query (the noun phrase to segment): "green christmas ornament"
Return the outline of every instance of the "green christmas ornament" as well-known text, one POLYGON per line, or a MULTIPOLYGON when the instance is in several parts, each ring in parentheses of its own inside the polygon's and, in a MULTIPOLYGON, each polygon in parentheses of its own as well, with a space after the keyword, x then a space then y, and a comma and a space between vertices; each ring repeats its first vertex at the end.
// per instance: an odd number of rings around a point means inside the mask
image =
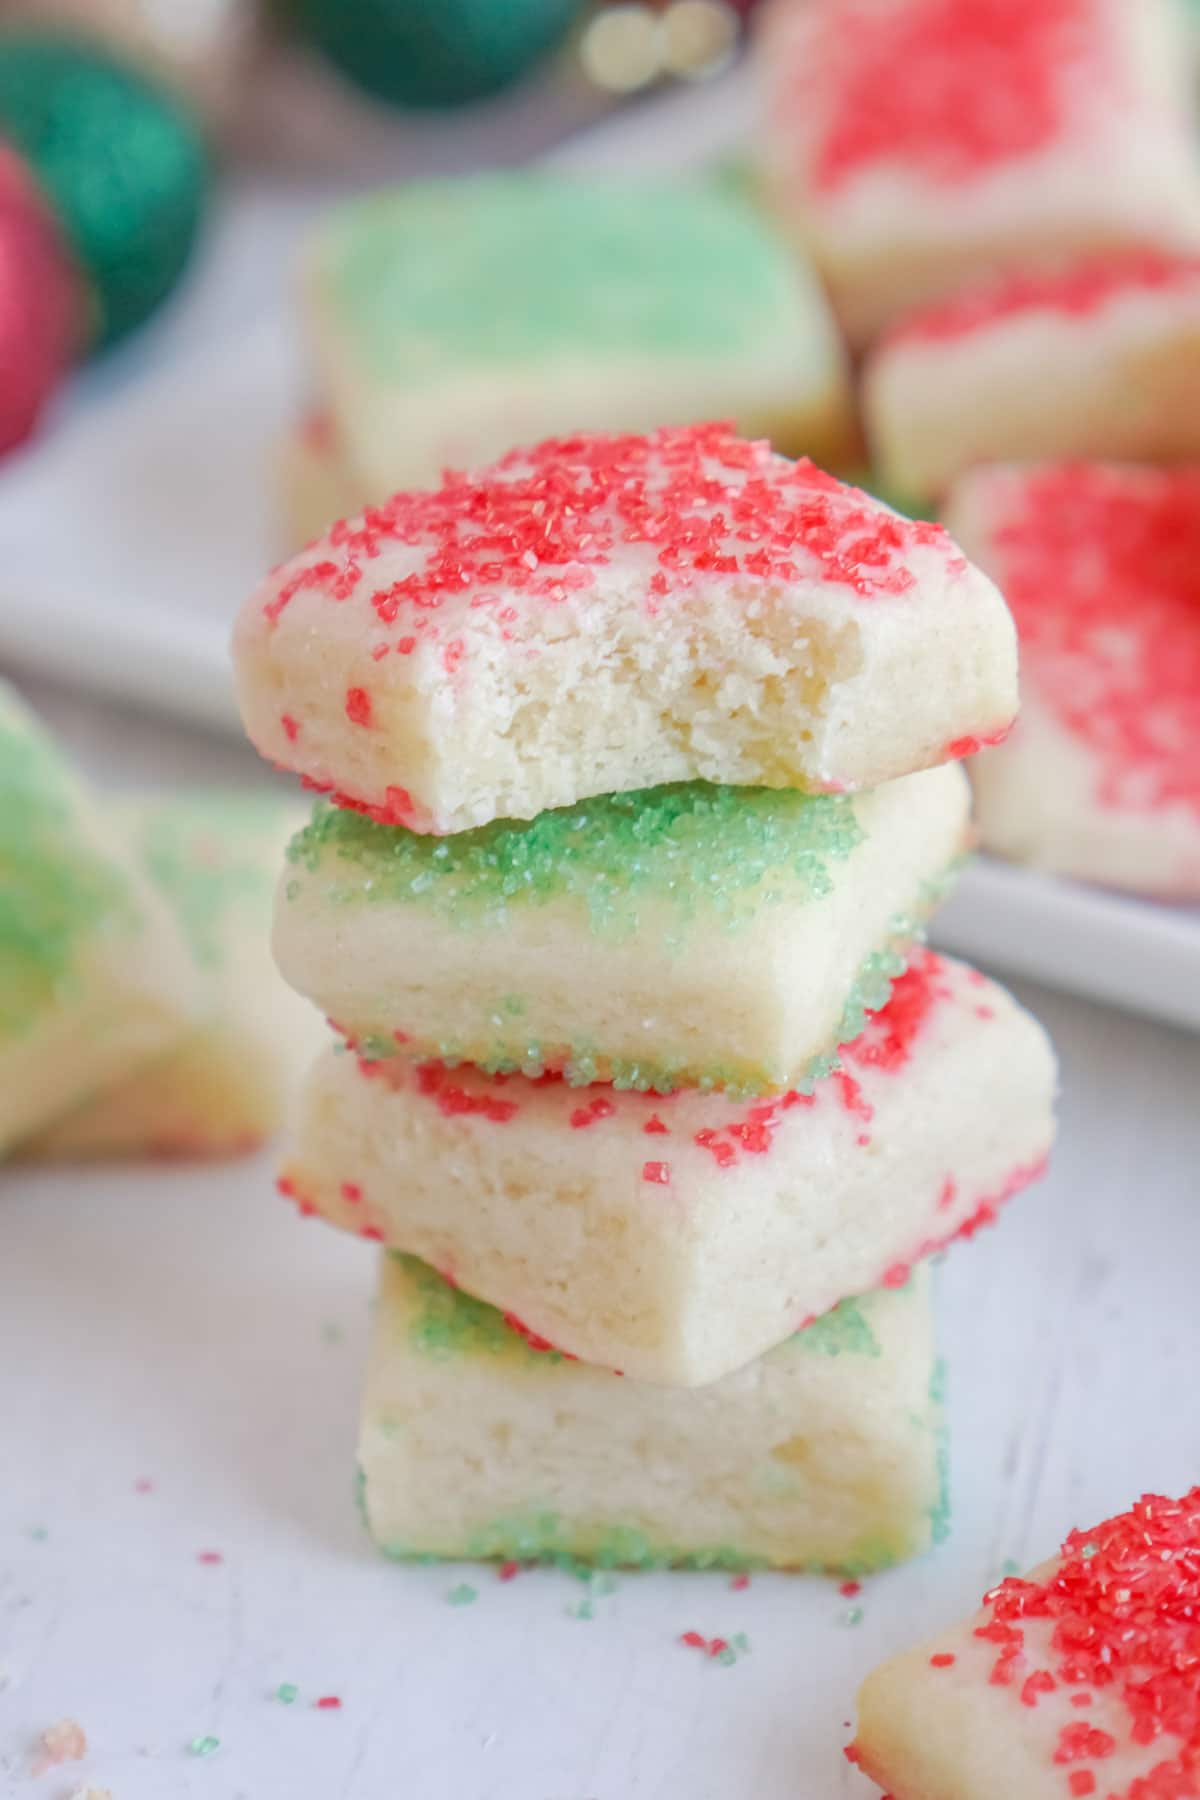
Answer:
POLYGON ((106 54, 53 36, 22 34, 0 36, 0 136, 18 149, 30 166, 91 289, 95 312, 93 345, 110 344, 146 320, 177 284, 191 252, 209 192, 210 170, 203 138, 185 106, 106 54))
POLYGON ((582 11, 586 0, 293 0, 293 13, 304 30, 342 73, 370 95, 392 105, 422 108, 452 107, 498 93, 521 78, 536 62, 561 43, 582 11))

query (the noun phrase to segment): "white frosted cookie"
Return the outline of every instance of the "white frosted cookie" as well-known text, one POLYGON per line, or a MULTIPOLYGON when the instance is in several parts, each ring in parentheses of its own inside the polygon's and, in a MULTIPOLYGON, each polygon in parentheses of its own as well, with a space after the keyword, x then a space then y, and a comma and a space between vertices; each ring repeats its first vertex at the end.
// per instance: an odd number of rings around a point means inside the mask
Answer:
POLYGON ((533 1331, 585 1360, 648 1381, 694 1387, 741 1367, 847 1296, 891 1283, 931 1250, 991 1218, 1003 1200, 1039 1172, 1053 1137, 1054 1059, 1044 1032, 1005 992, 967 968, 922 952, 896 984, 890 1002, 842 1054, 843 1067, 804 1094, 744 1103, 686 1088, 668 1096, 592 1088, 396 1060, 368 1065, 333 1049, 315 1066, 301 1104, 298 1136, 280 1183, 302 1210, 423 1258, 469 1291, 519 1316, 533 1331))
POLYGON ((846 359, 823 292, 812 270, 730 182, 590 179, 523 170, 415 184, 353 200, 325 218, 311 243, 304 267, 303 314, 318 393, 359 486, 353 505, 384 502, 397 489, 436 485, 447 468, 481 468, 516 446, 572 431, 636 432, 715 418, 733 419, 745 435, 769 437, 781 450, 836 463, 852 451, 854 430, 846 359))
POLYGON ((365 1518, 380 1547, 394 1556, 569 1561, 605 1566, 778 1567, 865 1573, 923 1550, 944 1525, 942 1430, 927 1271, 917 1271, 904 1288, 845 1303, 750 1367, 700 1389, 682 1392, 653 1387, 563 1358, 511 1319, 458 1291, 415 1258, 386 1257, 374 1324, 359 1450, 365 1518))
POLYGON ((1200 1791, 1200 1487, 1177 1500, 1151 1495, 1090 1531, 1072 1531, 1056 1557, 1023 1577, 1008 1577, 986 1596, 980 1613, 877 1669, 860 1689, 858 1735, 847 1755, 896 1800, 1170 1800, 1186 1800, 1200 1791))
POLYGON ((994 270, 1050 264, 1077 253, 1141 246, 1175 251, 1200 246, 1200 178, 1191 117, 1191 68, 1176 0, 839 0, 810 5, 775 0, 758 35, 758 58, 765 105, 763 152, 776 208, 809 248, 831 290, 838 315, 855 344, 869 343, 889 322, 994 270))
POLYGON ((1020 632, 1023 703, 1020 721, 1008 743, 977 758, 972 769, 981 833, 989 849, 1045 869, 1169 899, 1200 898, 1200 464, 1164 470, 1127 465, 1065 464, 978 470, 955 485, 949 506, 955 529, 1003 585, 1020 632))
POLYGON ((203 792, 124 802, 108 808, 114 838, 127 844, 135 863, 165 898, 182 928, 204 981, 203 1012, 193 1029, 164 1053, 60 1117, 21 1146, 21 1153, 41 1159, 86 1159, 122 1156, 216 1157, 248 1153, 278 1129, 303 1071, 327 1036, 321 1015, 288 991, 268 953, 271 898, 281 848, 296 820, 296 808, 265 797, 203 792))
POLYGON ((276 906, 275 951, 284 978, 312 999, 361 1053, 470 1061, 491 1072, 562 1072, 574 1084, 611 1079, 619 1087, 719 1086, 731 1092, 778 1092, 824 1071, 837 1044, 858 1033, 865 1008, 881 1005, 913 938, 945 891, 966 847, 970 792, 961 768, 949 764, 858 795, 824 796, 693 784, 598 798, 526 823, 500 822, 448 839, 432 839, 325 805, 290 846, 276 906))
POLYGON ((805 463, 793 464, 717 425, 637 437, 560 439, 512 456, 477 478, 453 477, 437 492, 400 494, 286 562, 243 607, 233 638, 238 690, 247 733, 265 756, 376 819, 447 834, 501 817, 528 818, 589 796, 690 780, 836 791, 870 785, 941 762, 1005 733, 1016 711, 1016 663, 1011 621, 995 587, 968 564, 939 525, 910 521, 805 463))
POLYGON ((0 1154, 101 1087, 131 1074, 182 1039, 200 1007, 200 978, 176 922, 162 897, 141 873, 44 732, 9 689, 0 683, 0 1154))
POLYGON ((348 469, 328 414, 316 409, 308 414, 287 434, 280 445, 276 465, 276 483, 288 548, 302 546, 325 532, 333 522, 356 510, 361 501, 361 488, 348 469))
POLYGON ((866 426, 880 480, 903 493, 924 498, 943 495, 957 476, 978 463, 1079 458, 1163 462, 1200 458, 1200 258, 1131 251, 1070 264, 1059 272, 1000 278, 913 314, 880 344, 865 366, 863 400, 866 426))

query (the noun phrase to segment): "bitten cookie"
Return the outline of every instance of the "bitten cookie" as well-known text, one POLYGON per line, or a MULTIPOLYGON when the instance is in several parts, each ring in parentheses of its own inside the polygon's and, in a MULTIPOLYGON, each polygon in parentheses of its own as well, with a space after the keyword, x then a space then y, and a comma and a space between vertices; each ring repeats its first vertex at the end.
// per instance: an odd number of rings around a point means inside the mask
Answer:
POLYGON ((977 758, 972 770, 984 843, 999 853, 1049 870, 1171 899, 1200 898, 1200 466, 1165 471, 1124 465, 1073 465, 983 469, 957 483, 949 505, 954 528, 1002 584, 1017 621, 1021 642, 1023 702, 1021 720, 1008 743, 977 758))
POLYGON ((272 964, 268 946, 271 900, 280 848, 295 821, 296 808, 265 798, 205 792, 126 802, 108 808, 114 837, 122 841, 179 920, 204 981, 203 1017, 173 1048, 58 1119, 21 1146, 21 1153, 41 1159, 88 1159, 123 1156, 219 1157, 250 1152, 278 1129, 305 1067, 327 1036, 320 1013, 291 993, 272 964))
POLYGON ((498 817, 527 818, 590 796, 689 780, 838 791, 872 785, 954 757, 1007 731, 1016 710, 1015 640, 1007 610, 992 584, 969 565, 939 525, 910 521, 804 462, 794 464, 718 425, 631 437, 572 437, 513 454, 478 478, 452 477, 436 492, 400 494, 283 565, 243 607, 233 638, 238 689, 247 733, 265 756, 376 819, 451 834, 498 817))
POLYGON ((1023 1577, 1010 1577, 985 1596, 981 1613, 874 1671, 859 1693, 859 1730, 850 1757, 896 1800, 1184 1800, 1200 1791, 1200 1487, 1177 1501, 1147 1494, 1128 1511, 1090 1530, 1071 1532, 1056 1558, 1023 1577))
POLYGON ((405 186, 352 201, 322 222, 306 258, 301 302, 318 395, 330 416, 342 479, 357 487, 354 506, 384 502, 397 489, 437 485, 446 469, 481 468, 520 444, 571 431, 637 432, 712 418, 732 418, 746 436, 767 436, 781 450, 836 463, 851 451, 854 435, 846 360, 824 294, 814 274, 759 212, 726 182, 584 179, 525 170, 405 186))
POLYGON ((100 809, 89 799, 43 730, 7 687, 0 684, 0 1154, 97 1090, 139 1070, 183 1039, 202 1006, 200 977, 168 904, 139 870, 100 809))
POLYGON ((967 968, 924 952, 896 984, 891 997, 812 1094, 738 1103, 688 1088, 667 1096, 566 1085, 395 1060, 369 1065, 331 1049, 313 1070, 302 1103, 297 1142, 280 1184, 304 1211, 420 1257, 566 1351, 639 1380, 696 1387, 741 1367, 847 1296, 904 1279, 910 1264, 994 1216, 1001 1202, 1039 1173, 1053 1137, 1054 1058, 1044 1032, 1005 992, 967 968))
POLYGON ((563 1072, 574 1085, 609 1079, 619 1087, 719 1086, 734 1092, 778 1092, 827 1071, 836 1045, 859 1032, 865 1008, 880 1006, 925 918, 948 887, 966 846, 970 794, 961 768, 949 764, 851 797, 691 784, 594 799, 523 824, 500 822, 446 839, 430 838, 325 805, 291 845, 276 908, 275 947, 280 969, 362 1053, 469 1061, 491 1072, 563 1072))
POLYGON ((1122 248, 1193 249, 1200 245, 1200 176, 1191 123, 1191 62, 1175 0, 833 0, 811 5, 775 0, 758 35, 758 58, 766 112, 762 150, 776 207, 811 252, 830 287, 838 314, 855 344, 866 344, 893 320, 994 270, 1055 263, 1076 253, 1122 248))
POLYGON ((1131 252, 1071 264, 1057 273, 1001 278, 910 316, 882 342, 865 366, 863 404, 867 429, 880 479, 901 492, 924 498, 943 494, 959 474, 979 463, 1077 458, 1165 462, 1200 459, 1200 258, 1131 252))
POLYGON ((450 1287, 426 1265, 394 1255, 386 1259, 376 1311, 360 1439, 363 1507, 379 1546, 393 1556, 581 1561, 605 1567, 783 1567, 862 1573, 915 1554, 941 1532, 944 1516, 941 1427, 927 1272, 917 1272, 904 1288, 845 1303, 746 1370, 685 1393, 651 1387, 563 1358, 513 1320, 450 1287))

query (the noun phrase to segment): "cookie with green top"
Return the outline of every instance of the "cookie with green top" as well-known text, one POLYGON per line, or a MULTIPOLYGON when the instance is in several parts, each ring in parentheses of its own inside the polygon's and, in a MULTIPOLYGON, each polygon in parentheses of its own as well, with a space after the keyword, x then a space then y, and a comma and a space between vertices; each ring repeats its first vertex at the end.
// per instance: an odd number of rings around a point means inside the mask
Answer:
MULTIPOLYGON (((597 179, 523 170, 409 185, 351 201, 321 222, 305 258, 301 300, 317 395, 332 424, 321 451, 357 505, 382 502, 397 488, 434 485, 447 467, 481 467, 517 444, 572 430, 644 431, 656 426, 730 417, 747 433, 826 461, 844 459, 855 441, 846 360, 820 284, 752 202, 727 181, 597 179)), ((294 515, 301 542, 331 522, 303 509, 294 515)))
POLYGON ((634 1380, 691 1387, 720 1380, 845 1299, 904 1279, 911 1266, 958 1235, 974 1231, 1039 1170, 1053 1138, 1054 1060, 1044 1033, 1004 991, 962 965, 920 951, 884 1006, 841 1053, 841 1067, 807 1091, 742 1101, 688 1087, 667 1095, 501 1075, 399 1058, 369 1064, 333 1047, 316 1066, 302 1095, 297 1136, 280 1184, 302 1211, 424 1259, 478 1298, 517 1316, 540 1341, 634 1380))
POLYGON ((202 1014, 183 1038, 158 1057, 53 1122, 21 1146, 22 1154, 40 1159, 91 1159, 122 1156, 217 1157, 248 1153, 277 1130, 304 1068, 326 1036, 320 1015, 286 988, 268 953, 271 900, 281 847, 296 821, 296 807, 267 796, 201 791, 117 802, 107 810, 114 837, 126 843, 136 864, 166 900, 182 929, 203 981, 202 1014))
POLYGON ((199 977, 181 931, 163 898, 139 870, 45 732, 12 691, 0 683, 0 1154, 98 1090, 131 1074, 180 1041, 200 1007, 199 977))
POLYGON ((573 1085, 611 1079, 621 1088, 721 1087, 734 1092, 778 1092, 823 1072, 838 1044, 857 1033, 866 1007, 879 1006, 966 843, 969 800, 963 772, 947 765, 855 796, 806 796, 795 792, 688 784, 609 796, 548 813, 528 824, 501 821, 441 840, 324 805, 292 844, 277 903, 275 947, 284 976, 317 1003, 361 1052, 375 1059, 397 1053, 471 1062, 491 1072, 563 1072, 573 1085))
POLYGON ((928 1272, 922 1270, 902 1289, 875 1293, 811 1325, 749 1368, 694 1391, 670 1391, 563 1358, 511 1318, 458 1293, 431 1270, 409 1258, 387 1258, 376 1311, 360 1439, 363 1508, 369 1528, 385 1552, 402 1557, 481 1558, 609 1567, 774 1567, 862 1574, 921 1551, 933 1540, 940 1493, 938 1455, 941 1409, 930 1388, 934 1357, 928 1272))

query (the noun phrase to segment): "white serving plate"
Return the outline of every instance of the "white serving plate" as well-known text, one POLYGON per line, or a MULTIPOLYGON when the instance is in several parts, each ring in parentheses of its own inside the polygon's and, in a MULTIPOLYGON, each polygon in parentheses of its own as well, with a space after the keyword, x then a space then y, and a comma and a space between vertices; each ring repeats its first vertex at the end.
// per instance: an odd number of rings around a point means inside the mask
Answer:
MULTIPOLYGON (((0 657, 33 672, 233 733, 238 729, 228 670, 227 635, 236 605, 283 549, 268 476, 274 447, 301 407, 304 381, 285 280, 290 252, 316 206, 258 188, 233 201, 206 286, 242 295, 248 318, 210 308, 185 354, 152 360, 141 374, 79 404, 43 440, 0 472, 0 657)), ((1200 913, 1126 899, 983 861, 972 870, 937 925, 938 942, 991 964, 1200 1030, 1200 913)), ((744 141, 752 119, 753 92, 741 76, 610 121, 562 146, 550 159, 567 168, 688 167, 744 141)))

